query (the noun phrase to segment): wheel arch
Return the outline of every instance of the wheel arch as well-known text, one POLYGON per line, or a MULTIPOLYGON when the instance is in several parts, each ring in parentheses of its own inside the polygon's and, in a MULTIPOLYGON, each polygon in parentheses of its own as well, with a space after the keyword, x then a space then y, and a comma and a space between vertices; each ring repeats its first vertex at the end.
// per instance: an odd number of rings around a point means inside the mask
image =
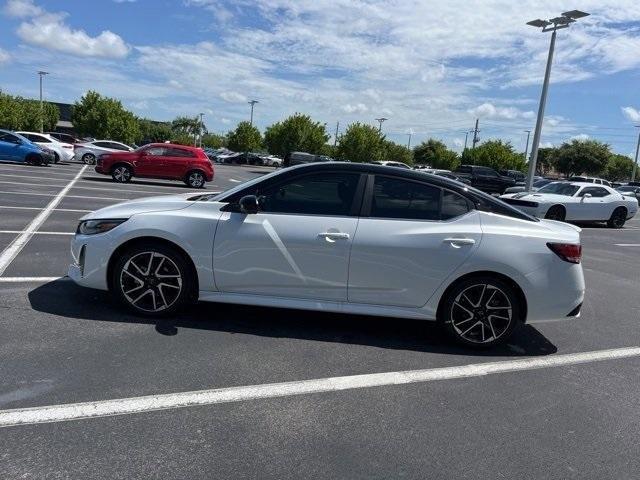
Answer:
POLYGON ((128 162, 122 160, 118 160, 112 164, 109 170, 109 173, 113 173, 114 169, 119 166, 125 166, 129 168, 132 172, 132 176, 133 175, 135 174, 135 170, 132 164, 128 162))
POLYGON ((195 172, 200 173, 202 174, 206 182, 207 174, 202 168, 198 167, 195 167, 191 166, 193 167, 189 167, 183 177, 183 180, 187 180, 190 174, 195 172))
POLYGON ((451 281, 444 291, 439 300, 438 304, 436 317, 439 322, 442 317, 442 309, 450 293, 457 283, 476 277, 488 276, 498 278, 506 283, 513 288, 521 306, 519 319, 521 323, 525 323, 527 316, 528 306, 526 297, 522 288, 517 282, 507 275, 493 271, 476 271, 467 273, 451 281))
POLYGON ((184 249, 174 242, 161 237, 153 236, 143 236, 127 240, 116 248, 110 256, 107 266, 107 285, 109 290, 112 291, 112 275, 114 266, 118 257, 123 254, 126 250, 136 246, 148 244, 159 244, 172 249, 179 253, 183 258, 187 265, 194 284, 194 290, 191 294, 192 300, 197 301, 199 289, 199 280, 197 270, 190 256, 184 249))

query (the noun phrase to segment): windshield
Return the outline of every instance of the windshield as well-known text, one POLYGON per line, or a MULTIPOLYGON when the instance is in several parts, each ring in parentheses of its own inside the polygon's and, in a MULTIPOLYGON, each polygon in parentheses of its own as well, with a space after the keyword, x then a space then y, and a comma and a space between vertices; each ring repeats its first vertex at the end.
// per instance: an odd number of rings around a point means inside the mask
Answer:
POLYGON ((580 186, 562 182, 555 182, 547 185, 538 190, 538 193, 545 193, 561 195, 569 196, 573 196, 580 188, 580 186))
MULTIPOLYGON (((222 192, 210 198, 209 201, 223 201, 226 197, 230 196, 243 189, 251 186, 266 179, 279 175, 286 170, 281 168, 281 170, 277 170, 266 175, 260 176, 245 182, 241 183, 230 189, 222 192)), ((297 168, 295 167, 289 167, 292 168, 297 168)))
POLYGON ((639 187, 627 186, 622 186, 617 188, 618 191, 631 192, 635 192, 635 189, 639 187))
POLYGON ((533 183, 533 187, 539 188, 544 186, 552 182, 553 181, 549 180, 543 179, 545 180, 538 180, 533 183))

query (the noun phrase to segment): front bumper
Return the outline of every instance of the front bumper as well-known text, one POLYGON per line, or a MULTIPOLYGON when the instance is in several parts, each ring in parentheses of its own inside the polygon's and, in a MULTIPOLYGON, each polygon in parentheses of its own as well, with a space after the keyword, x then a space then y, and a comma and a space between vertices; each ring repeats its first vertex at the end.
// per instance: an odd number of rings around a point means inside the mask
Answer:
POLYGON ((89 236, 76 234, 71 241, 71 263, 68 269, 68 276, 78 284, 87 287, 104 290, 108 290, 107 273, 108 260, 111 254, 111 242, 107 234, 91 235, 89 236))

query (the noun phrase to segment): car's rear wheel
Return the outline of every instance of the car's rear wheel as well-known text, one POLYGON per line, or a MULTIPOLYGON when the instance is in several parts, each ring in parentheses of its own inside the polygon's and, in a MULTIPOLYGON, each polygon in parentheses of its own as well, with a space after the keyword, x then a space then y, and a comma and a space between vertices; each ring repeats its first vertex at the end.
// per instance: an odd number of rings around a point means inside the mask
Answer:
POLYGON ((485 348, 497 345, 507 340, 520 321, 520 313, 523 307, 513 287, 501 279, 488 276, 477 276, 460 281, 451 287, 438 312, 439 322, 447 333, 460 343, 470 346, 485 348))
POLYGON ((185 179, 185 183, 192 188, 203 188, 205 184, 206 180, 203 173, 199 171, 192 171, 187 174, 185 179))
POLYGON ((131 168, 126 165, 116 165, 112 171, 112 177, 114 181, 121 183, 126 183, 130 181, 133 173, 131 168))
POLYGON ((565 221, 566 216, 566 212, 565 208, 559 205, 554 205, 546 212, 545 219, 555 220, 560 221, 565 221))
POLYGON ((82 160, 85 164, 90 165, 92 165, 96 163, 96 157, 94 154, 90 153, 86 153, 82 156, 82 160))
POLYGON ((139 245, 124 252, 117 260, 112 270, 111 285, 113 292, 124 305, 138 313, 149 316, 162 316, 174 313, 187 302, 194 284, 187 261, 181 253, 167 246, 151 243, 147 245, 139 245))
POLYGON ((618 229, 623 227, 626 222, 627 210, 623 207, 619 207, 615 209, 607 223, 609 228, 616 228, 618 229))
POLYGON ((53 153, 54 157, 54 162, 55 164, 59 163, 60 158, 58 154, 58 153, 55 152, 53 153))

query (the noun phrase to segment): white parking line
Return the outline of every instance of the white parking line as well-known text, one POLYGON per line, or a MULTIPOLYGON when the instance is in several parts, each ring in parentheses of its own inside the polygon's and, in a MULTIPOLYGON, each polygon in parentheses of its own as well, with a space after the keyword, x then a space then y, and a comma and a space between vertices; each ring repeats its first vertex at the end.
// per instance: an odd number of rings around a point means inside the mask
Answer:
POLYGON ((62 180, 66 178, 69 179, 73 177, 76 171, 63 172, 59 172, 39 169, 39 172, 43 174, 42 176, 37 175, 35 171, 27 171, 20 175, 21 171, 2 169, 0 167, 1 176, 7 176, 25 178, 52 178, 57 176, 62 180))
MULTIPOLYGON (((35 207, 13 206, 6 206, 0 205, 0 209, 6 209, 29 210, 42 210, 42 207, 35 207)), ((92 210, 71 209, 61 208, 54 208, 53 211, 65 212, 69 212, 86 213, 92 212, 92 210)))
POLYGON ((615 349, 533 358, 420 370, 381 373, 325 378, 290 382, 244 386, 108 400, 6 410, 0 410, 0 427, 57 422, 108 416, 130 414, 161 410, 244 401, 366 388, 485 376, 485 375, 555 367, 640 356, 640 346, 615 349))
MULTIPOLYGON (((6 184, 24 186, 51 187, 61 187, 65 185, 44 184, 38 183, 31 183, 21 182, 18 184, 15 183, 17 182, 5 181, 0 180, 0 184, 6 184)), ((136 190, 117 188, 117 192, 143 193, 147 193, 151 194, 156 193, 161 194, 165 194, 168 192, 156 190, 154 191, 140 190, 136 190)), ((109 188, 103 187, 87 187, 75 185, 74 188, 75 190, 80 189, 86 190, 109 191, 114 191, 114 187, 109 188)))
POLYGON ((86 166, 81 168, 77 174, 49 203, 30 223, 25 231, 21 234, 10 244, 3 251, 0 255, 0 277, 6 269, 33 236, 34 232, 38 230, 49 216, 55 207, 61 202, 63 198, 85 171, 86 166))
POLYGON ((625 247, 640 247, 640 244, 629 244, 621 243, 619 244, 615 244, 616 246, 625 247))
POLYGON ((237 183, 241 183, 241 181, 239 180, 235 180, 237 179, 230 178, 229 181, 232 182, 237 183))
MULTIPOLYGON (((74 235, 74 233, 72 232, 64 232, 44 231, 34 231, 36 232, 31 232, 35 235, 74 235)), ((0 234, 22 234, 26 232, 28 231, 16 230, 0 230, 0 234)))
MULTIPOLYGON (((129 200, 133 200, 131 199, 122 198, 106 197, 86 196, 72 195, 66 195, 66 198, 77 198, 90 199, 107 200, 124 201, 129 200)), ((0 191, 0 194, 26 195, 57 197, 58 194, 33 193, 31 192, 20 192, 0 191)))
POLYGON ((68 277, 0 277, 0 283, 45 283, 53 281, 66 280, 72 280, 68 277))

